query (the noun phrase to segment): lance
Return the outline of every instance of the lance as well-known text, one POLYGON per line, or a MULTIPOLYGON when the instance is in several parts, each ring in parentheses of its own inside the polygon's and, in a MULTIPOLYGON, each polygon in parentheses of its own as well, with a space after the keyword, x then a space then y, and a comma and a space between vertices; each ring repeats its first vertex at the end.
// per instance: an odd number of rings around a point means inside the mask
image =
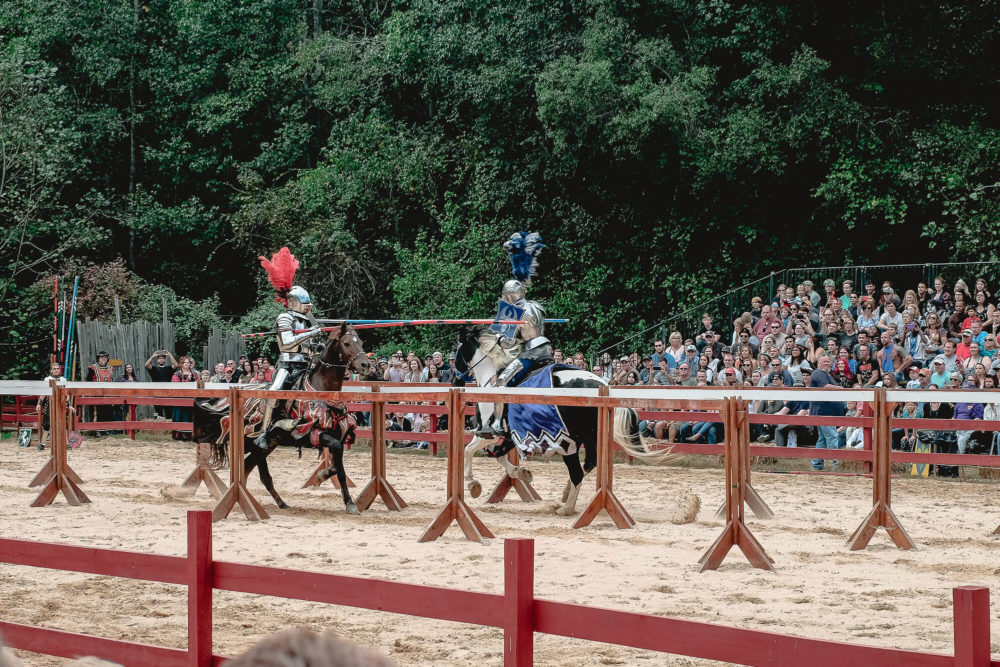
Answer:
POLYGON ((59 279, 56 275, 54 280, 53 297, 54 306, 53 317, 53 345, 50 363, 56 363, 58 354, 59 304, 59 279))
MULTIPOLYGON (((456 319, 446 320, 334 320, 324 319, 316 321, 323 323, 350 324, 356 329, 382 328, 419 325, 489 325, 496 324, 513 325, 526 323, 521 320, 509 320, 475 319, 462 320, 456 319)), ((272 336, 281 333, 280 331, 271 331, 242 334, 243 338, 272 336)), ((567 323, 567 319, 546 318, 544 323, 567 323)), ((305 333, 311 329, 299 329, 289 331, 294 334, 305 333)), ((334 331, 340 327, 321 327, 319 331, 334 331)))
POLYGON ((74 337, 74 329, 76 322, 76 313, 79 276, 74 277, 70 317, 68 328, 65 357, 64 377, 72 378, 71 372, 75 373, 75 371, 71 371, 74 360, 72 354, 72 348, 74 337))

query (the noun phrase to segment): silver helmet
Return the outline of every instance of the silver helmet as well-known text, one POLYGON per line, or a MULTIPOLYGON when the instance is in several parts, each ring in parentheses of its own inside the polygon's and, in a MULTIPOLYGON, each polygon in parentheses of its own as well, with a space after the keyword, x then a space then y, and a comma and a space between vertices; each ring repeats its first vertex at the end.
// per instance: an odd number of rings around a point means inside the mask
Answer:
POLYGON ((525 300, 525 286, 518 280, 512 279, 505 282, 502 291, 502 299, 508 303, 515 305, 522 306, 525 300))
POLYGON ((304 314, 309 312, 311 308, 311 300, 308 292, 302 287, 297 285, 290 288, 286 296, 288 307, 292 310, 304 314))

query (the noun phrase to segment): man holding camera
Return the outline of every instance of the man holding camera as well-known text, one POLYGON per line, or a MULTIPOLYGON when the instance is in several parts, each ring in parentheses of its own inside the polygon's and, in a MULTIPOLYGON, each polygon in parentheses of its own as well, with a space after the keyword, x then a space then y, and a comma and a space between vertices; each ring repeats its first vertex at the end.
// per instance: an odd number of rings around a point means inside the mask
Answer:
MULTIPOLYGON (((171 382, 174 371, 178 369, 179 365, 175 358, 169 351, 164 349, 153 352, 149 359, 145 362, 145 366, 152 382, 171 382), (170 364, 166 363, 169 356, 170 364)), ((167 419, 166 408, 162 406, 154 406, 155 411, 160 418, 167 419)))
POLYGON ((383 373, 383 380, 391 382, 404 382, 404 378, 406 370, 406 365, 402 350, 397 350, 389 359, 389 363, 383 373))

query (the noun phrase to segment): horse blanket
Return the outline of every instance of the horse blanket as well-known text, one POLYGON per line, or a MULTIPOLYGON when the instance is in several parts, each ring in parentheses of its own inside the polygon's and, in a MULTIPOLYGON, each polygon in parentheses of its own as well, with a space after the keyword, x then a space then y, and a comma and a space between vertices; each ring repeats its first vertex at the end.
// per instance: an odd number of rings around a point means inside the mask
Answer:
MULTIPOLYGON (((547 456, 557 453, 564 455, 577 454, 578 446, 570 437, 566 426, 557 406, 551 405, 523 404, 510 403, 508 407, 508 423, 512 437, 518 450, 525 456, 532 454, 540 454, 547 456)), ((553 387, 552 372, 557 369, 557 365, 550 365, 518 384, 519 388, 549 389, 553 387)))
POLYGON ((331 405, 322 401, 311 401, 300 399, 293 402, 290 408, 291 417, 298 420, 292 431, 294 438, 299 439, 309 434, 312 446, 319 446, 319 433, 342 429, 344 445, 353 443, 356 421, 353 415, 348 412, 346 404, 341 402, 331 405))

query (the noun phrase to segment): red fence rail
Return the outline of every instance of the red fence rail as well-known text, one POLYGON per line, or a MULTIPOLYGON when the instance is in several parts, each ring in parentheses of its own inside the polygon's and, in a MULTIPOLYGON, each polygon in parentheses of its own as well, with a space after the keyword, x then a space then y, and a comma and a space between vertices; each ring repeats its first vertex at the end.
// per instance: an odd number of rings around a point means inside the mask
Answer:
POLYGON ((852 663, 875 667, 917 666, 936 667, 1000 667, 990 656, 989 588, 968 586, 953 589, 954 655, 950 655, 845 643, 538 599, 534 597, 534 540, 514 539, 505 541, 503 595, 355 577, 214 561, 212 553, 212 517, 208 511, 189 511, 186 558, 5 539, 0 539, 0 562, 188 586, 188 644, 186 649, 149 645, 0 621, 0 634, 11 648, 70 658, 90 655, 126 664, 206 667, 221 664, 227 657, 212 653, 212 599, 214 589, 325 603, 502 628, 504 632, 504 665, 521 666, 533 665, 533 634, 537 632, 667 653, 751 665, 839 665, 852 663))

